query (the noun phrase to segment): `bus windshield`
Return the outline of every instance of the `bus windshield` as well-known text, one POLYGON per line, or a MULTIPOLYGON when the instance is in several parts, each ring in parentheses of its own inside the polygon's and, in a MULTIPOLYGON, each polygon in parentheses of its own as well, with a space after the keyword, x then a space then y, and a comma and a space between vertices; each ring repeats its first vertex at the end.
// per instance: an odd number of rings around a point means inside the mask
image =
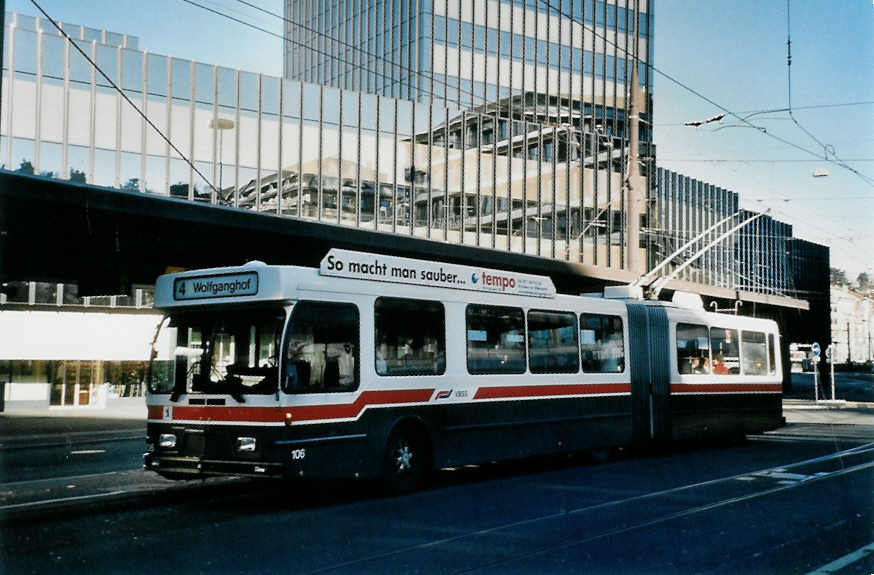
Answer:
POLYGON ((267 394, 276 392, 278 379, 278 352, 286 312, 281 308, 262 309, 232 309, 174 313, 165 317, 155 340, 149 370, 149 388, 152 393, 171 393, 176 397, 182 394, 228 394, 242 402, 242 394, 267 394))

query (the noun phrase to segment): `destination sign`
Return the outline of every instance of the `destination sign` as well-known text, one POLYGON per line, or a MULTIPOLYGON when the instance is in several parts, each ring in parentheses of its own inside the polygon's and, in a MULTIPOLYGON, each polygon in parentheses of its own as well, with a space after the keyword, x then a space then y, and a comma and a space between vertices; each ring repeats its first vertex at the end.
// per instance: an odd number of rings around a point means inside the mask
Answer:
POLYGON ((174 283, 174 300, 206 299, 257 295, 259 285, 257 271, 209 276, 175 278, 174 283))
POLYGON ((548 298, 555 297, 556 291, 551 279, 546 277, 468 266, 450 264, 336 249, 331 249, 320 264, 320 275, 437 287, 548 298))

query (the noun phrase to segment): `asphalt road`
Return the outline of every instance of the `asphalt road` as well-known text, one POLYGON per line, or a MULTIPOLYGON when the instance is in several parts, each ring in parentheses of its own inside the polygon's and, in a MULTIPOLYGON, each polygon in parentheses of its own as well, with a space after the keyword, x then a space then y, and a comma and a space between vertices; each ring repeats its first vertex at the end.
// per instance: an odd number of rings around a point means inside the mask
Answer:
POLYGON ((146 447, 143 433, 139 433, 135 436, 88 443, 59 443, 30 447, 23 446, 17 448, 0 450, 0 485, 11 482, 18 482, 49 478, 111 472, 138 468, 142 466, 142 455, 146 447))
MULTIPOLYGON (((874 402, 874 374, 868 373, 843 373, 837 372, 835 376, 835 399, 858 402, 874 402)), ((788 398, 815 400, 813 383, 814 377, 812 373, 792 373, 791 390, 784 395, 788 398)), ((831 399, 831 386, 828 372, 820 380, 820 399, 824 399, 822 392, 827 394, 825 398, 831 399)))
POLYGON ((353 482, 325 483, 252 483, 250 489, 202 496, 194 489, 188 500, 169 505, 91 513, 78 517, 5 526, 0 534, 0 573, 15 573, 538 573, 806 573, 848 556, 838 573, 874 573, 874 556, 863 551, 874 539, 874 445, 865 440, 872 427, 809 425, 804 434, 780 433, 734 445, 686 448, 670 454, 627 454, 601 463, 582 457, 440 471, 433 488, 404 497, 382 498, 372 485, 353 482))

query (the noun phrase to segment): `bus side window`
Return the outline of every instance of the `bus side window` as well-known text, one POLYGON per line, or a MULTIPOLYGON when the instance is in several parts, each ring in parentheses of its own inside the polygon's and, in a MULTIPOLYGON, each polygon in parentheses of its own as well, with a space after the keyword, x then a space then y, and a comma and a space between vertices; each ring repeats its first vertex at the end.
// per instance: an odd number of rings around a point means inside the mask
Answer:
POLYGON ((765 375, 767 372, 767 363, 766 359, 767 351, 767 347, 765 334, 761 332, 746 331, 742 331, 741 350, 743 369, 743 375, 765 375))
POLYGON ((624 338, 622 317, 585 313, 580 315, 580 323, 579 327, 582 367, 584 373, 618 373, 624 371, 624 338))
POLYGON ((769 375, 776 375, 775 346, 775 341, 774 334, 770 333, 768 335, 768 345, 769 375))
POLYGON ((713 327, 710 331, 710 335, 712 358, 712 368, 713 374, 717 375, 740 374, 739 342, 737 330, 713 327))
POLYGON ((709 344, 710 340, 707 326, 678 323, 676 327, 676 343, 677 365, 680 374, 710 374, 709 355, 709 344))
POLYGON ((577 336, 577 324, 575 314, 561 312, 532 310, 528 312, 528 338, 529 368, 532 373, 576 373, 579 369, 579 352, 577 336))
POLYGON ((445 327, 444 308, 440 302, 381 297, 374 304, 375 345, 375 365, 377 373, 382 376, 417 375, 442 375, 446 368, 445 345, 445 327))
POLYGON ((469 374, 480 374, 524 373, 526 368, 525 345, 525 322, 522 309, 518 308, 469 304, 466 309, 467 363, 469 374))
POLYGON ((293 309, 284 357, 283 389, 290 393, 331 392, 353 391, 359 387, 359 318, 357 306, 351 304, 316 302, 299 302, 293 309))

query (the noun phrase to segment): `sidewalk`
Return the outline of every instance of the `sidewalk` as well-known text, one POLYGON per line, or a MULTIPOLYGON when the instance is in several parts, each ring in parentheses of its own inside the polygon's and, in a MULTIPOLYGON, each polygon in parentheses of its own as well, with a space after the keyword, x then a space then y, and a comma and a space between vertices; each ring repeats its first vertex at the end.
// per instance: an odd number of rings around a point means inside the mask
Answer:
POLYGON ((817 401, 809 399, 783 398, 783 410, 804 409, 861 410, 861 411, 874 410, 874 402, 852 401, 839 399, 835 400, 825 399, 821 399, 817 401))

